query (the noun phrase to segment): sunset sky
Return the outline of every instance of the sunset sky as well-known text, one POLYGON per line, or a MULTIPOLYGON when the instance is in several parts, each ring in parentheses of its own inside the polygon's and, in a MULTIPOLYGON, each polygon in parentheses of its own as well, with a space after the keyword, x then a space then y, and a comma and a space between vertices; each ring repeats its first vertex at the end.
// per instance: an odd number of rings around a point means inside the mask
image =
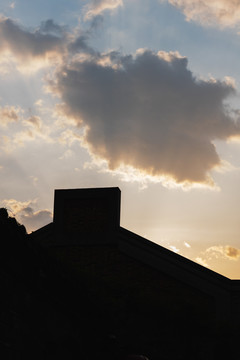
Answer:
POLYGON ((230 278, 240 278, 240 42, 240 0, 231 0, 33 0, 0 1, 0 206, 6 206, 30 232, 52 221, 54 188, 104 187, 118 186, 122 192, 121 225, 126 228, 230 278))

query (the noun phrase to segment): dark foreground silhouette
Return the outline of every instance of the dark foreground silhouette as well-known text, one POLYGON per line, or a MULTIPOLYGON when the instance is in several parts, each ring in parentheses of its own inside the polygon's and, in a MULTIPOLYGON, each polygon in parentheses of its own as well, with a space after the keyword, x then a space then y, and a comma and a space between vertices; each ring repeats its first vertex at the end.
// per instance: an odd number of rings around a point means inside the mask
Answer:
POLYGON ((61 359, 78 359, 93 360, 97 359, 114 360, 149 360, 144 355, 137 355, 136 351, 119 343, 115 335, 109 335, 102 314, 84 293, 84 285, 82 289, 83 294, 61 274, 59 265, 46 250, 32 244, 24 226, 20 224, 14 217, 9 216, 7 209, 0 207, 0 236, 1 240, 0 263, 0 285, 1 289, 0 306, 0 358, 6 360, 18 360, 31 358, 36 360, 61 359))
MULTIPOLYGON (((0 208, 0 215, 0 286, 1 290, 0 303, 0 359, 13 360, 29 359, 40 360, 66 359, 91 360, 147 360, 217 360, 226 359, 230 360, 239 358, 239 326, 232 326, 232 321, 218 325, 214 321, 214 303, 211 312, 207 312, 203 302, 198 302, 196 307, 191 308, 194 303, 191 291, 184 293, 184 285, 179 282, 172 283, 171 277, 164 278, 160 272, 156 272, 127 256, 119 254, 116 245, 106 246, 71 246, 65 247, 61 245, 50 246, 36 245, 41 243, 45 236, 40 236, 40 243, 32 241, 32 237, 26 233, 25 227, 17 222, 15 218, 9 216, 6 209, 0 208), (142 287, 141 281, 146 275, 147 279, 142 287), (151 286, 156 286, 156 291, 151 292, 151 286), (162 280, 162 288, 158 286, 162 280), (94 265, 96 270, 92 271, 94 265)), ((49 225, 54 229, 55 225, 49 225)))
POLYGON ((20 240, 25 241, 27 233, 26 232, 24 225, 20 225, 14 217, 10 217, 6 208, 0 208, 0 223, 1 235, 3 239, 6 238, 8 239, 8 242, 2 242, 2 245, 9 246, 13 245, 18 246, 20 240))
POLYGON ((1 243, 0 262, 0 266, 2 270, 6 270, 17 278, 21 278, 23 282, 32 282, 37 279, 32 278, 36 275, 37 267, 36 257, 31 247, 28 238, 25 226, 19 223, 14 217, 10 217, 6 208, 0 208, 0 225, 1 243))

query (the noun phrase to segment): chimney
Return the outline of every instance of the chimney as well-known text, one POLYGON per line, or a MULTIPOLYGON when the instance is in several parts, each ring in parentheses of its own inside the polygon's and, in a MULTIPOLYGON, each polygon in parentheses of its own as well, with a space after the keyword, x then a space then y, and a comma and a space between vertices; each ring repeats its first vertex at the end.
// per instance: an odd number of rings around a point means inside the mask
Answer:
POLYGON ((100 244, 105 244, 114 243, 114 238, 113 234, 120 225, 120 201, 121 193, 119 188, 115 187, 111 188, 71 189, 59 189, 55 190, 54 203, 54 230, 59 244, 100 244))

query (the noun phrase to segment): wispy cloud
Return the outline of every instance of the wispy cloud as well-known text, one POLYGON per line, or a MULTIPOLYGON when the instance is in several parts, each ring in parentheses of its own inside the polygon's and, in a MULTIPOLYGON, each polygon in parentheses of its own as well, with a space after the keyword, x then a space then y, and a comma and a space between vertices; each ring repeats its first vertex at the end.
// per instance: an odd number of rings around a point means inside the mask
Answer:
POLYGON ((85 6, 85 19, 91 19, 96 16, 102 13, 103 11, 108 10, 113 10, 123 5, 123 1, 121 0, 91 0, 90 3, 85 6))
POLYGON ((25 146, 28 142, 32 142, 38 140, 43 141, 47 143, 51 143, 55 141, 53 136, 52 136, 50 127, 44 123, 40 117, 36 115, 30 115, 29 117, 25 117, 24 111, 20 108, 10 107, 6 107, 1 109, 0 110, 0 117, 2 113, 2 117, 0 119, 0 125, 3 125, 5 127, 10 127, 12 123, 17 123, 17 127, 11 128, 6 134, 2 133, 0 136, 0 147, 3 152, 9 153, 15 150, 16 148, 25 146))
POLYGON ((63 145, 66 145, 70 147, 75 143, 78 142, 81 144, 83 140, 81 136, 69 128, 61 132, 60 136, 58 138, 58 142, 63 145))
POLYGON ((74 155, 74 153, 71 149, 67 149, 59 158, 61 160, 66 160, 70 158, 74 155))
POLYGON ((38 131, 40 131, 42 127, 43 126, 42 121, 39 116, 35 116, 33 115, 31 116, 25 120, 26 125, 29 125, 34 128, 38 131))

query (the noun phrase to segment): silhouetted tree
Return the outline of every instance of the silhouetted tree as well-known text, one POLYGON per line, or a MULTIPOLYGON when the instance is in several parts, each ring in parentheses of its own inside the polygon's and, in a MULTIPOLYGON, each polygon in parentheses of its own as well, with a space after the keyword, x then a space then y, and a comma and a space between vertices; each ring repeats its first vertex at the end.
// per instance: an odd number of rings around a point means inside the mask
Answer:
POLYGON ((25 226, 18 223, 16 219, 14 217, 10 217, 6 208, 0 208, 0 226, 1 238, 4 240, 8 239, 12 241, 22 240, 24 241, 26 237, 27 232, 25 226))
POLYGON ((6 269, 16 276, 20 278, 23 282, 31 280, 32 281, 34 276, 36 273, 36 263, 33 252, 30 246, 29 247, 28 237, 25 226, 19 223, 14 217, 10 217, 6 208, 0 208, 0 239, 1 237, 0 266, 6 269))

